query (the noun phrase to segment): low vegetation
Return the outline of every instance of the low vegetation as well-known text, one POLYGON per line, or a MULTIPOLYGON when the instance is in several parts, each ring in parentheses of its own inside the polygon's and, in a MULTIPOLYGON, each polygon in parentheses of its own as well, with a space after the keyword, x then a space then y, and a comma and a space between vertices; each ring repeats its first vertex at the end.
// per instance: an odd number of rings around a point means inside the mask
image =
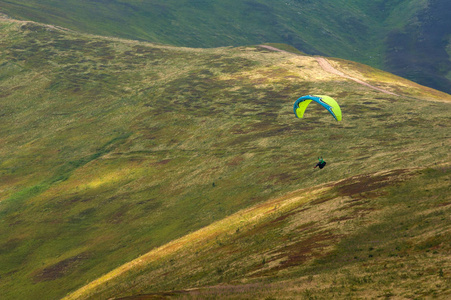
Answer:
POLYGON ((370 1, 352 0, 246 0, 200 0, 192 1, 170 0, 154 0, 150 1, 132 0, 123 1, 75 0, 0 0, 0 12, 17 18, 51 24, 89 33, 150 41, 178 46, 201 47, 239 46, 272 42, 288 44, 306 53, 336 57, 356 61, 386 70, 427 86, 450 93, 451 62, 449 53, 451 29, 451 19, 449 15, 451 4, 448 0, 399 0, 395 1, 377 0, 370 1))
POLYGON ((219 298, 248 299, 251 294, 254 299, 307 299, 392 298, 414 298, 433 297, 445 299, 451 295, 451 266, 448 257, 451 250, 450 225, 446 218, 450 211, 449 182, 451 178, 451 169, 449 164, 421 170, 401 169, 379 173, 354 176, 344 180, 297 191, 242 211, 148 253, 95 281, 65 299, 107 299, 111 297, 127 297, 133 299, 183 298, 192 299, 219 298))
MULTIPOLYGON (((306 205, 314 209, 338 201, 337 208, 353 200, 336 183, 352 188, 353 182, 366 174, 379 183, 385 175, 398 185, 408 176, 424 201, 430 196, 445 213, 449 197, 443 190, 449 174, 447 166, 437 166, 448 158, 450 97, 359 64, 352 76, 369 80, 401 95, 388 95, 323 71, 313 57, 274 52, 257 46, 232 48, 199 49, 181 48, 81 34, 35 23, 0 19, 0 105, 1 109, 0 140, 0 288, 5 299, 56 299, 64 296, 146 253, 176 244, 178 240, 191 237, 202 228, 232 218, 247 208, 252 210, 294 191, 302 196, 307 191, 314 195, 290 208, 296 212, 306 205), (291 106, 297 97, 305 94, 327 94, 337 99, 343 110, 343 122, 338 123, 326 112, 313 105, 302 120, 294 118, 291 106), (312 168, 320 154, 328 161, 327 167, 319 172, 312 168), (422 189, 417 181, 425 175, 429 188, 422 189), (330 198, 329 202, 314 204, 322 197, 330 198)), ((227 227, 216 233, 199 255, 208 261, 206 269, 195 270, 201 259, 192 264, 164 255, 182 270, 188 270, 179 280, 169 279, 157 287, 138 284, 130 293, 154 293, 209 285, 242 283, 266 276, 276 284, 267 295, 275 295, 284 269, 294 270, 292 275, 312 281, 319 280, 308 268, 313 262, 324 275, 340 268, 331 255, 341 256, 348 244, 355 245, 375 223, 365 219, 358 231, 340 227, 326 232, 318 227, 304 236, 301 221, 289 228, 290 210, 286 208, 257 221, 250 215, 249 225, 227 227), (305 255, 315 259, 304 259, 296 249, 303 240, 307 241, 305 255), (228 251, 237 256, 217 257, 218 264, 213 263, 216 256, 228 251), (239 252, 251 254, 248 261, 239 252), (291 238, 292 242, 280 243, 285 238, 291 238), (291 253, 297 257, 285 259, 291 253)), ((438 245, 440 255, 448 251, 441 237, 430 240, 425 226, 425 236, 414 230, 415 241, 407 249, 422 259, 427 250, 438 245)), ((386 219, 397 207, 393 197, 382 197, 385 193, 402 196, 388 186, 376 184, 378 193, 368 212, 382 210, 386 219), (385 200, 393 209, 381 209, 385 200)), ((430 264, 431 275, 439 285, 450 277, 446 270, 435 270, 438 259, 430 264)), ((353 207, 328 217, 324 226, 345 221, 353 207)), ((348 73, 354 64, 336 60, 337 66, 348 73)), ((325 214, 309 215, 312 225, 322 221, 325 214)), ((145 274, 149 269, 164 273, 161 265, 144 265, 145 274)), ((434 224, 447 230, 447 220, 434 219, 434 224)), ((403 201, 415 200, 417 193, 405 192, 403 201)), ((114 291, 99 285, 100 291, 116 296, 114 291)), ((399 211, 406 219, 413 208, 399 211)), ((442 295, 446 290, 434 287, 435 294, 442 295)), ((359 218, 351 218, 349 224, 357 224, 359 218)), ((349 264, 349 276, 357 276, 349 264)), ((427 215, 430 209, 425 203, 423 213, 427 215)), ((252 291, 252 286, 242 285, 242 289, 252 291)), ((119 284, 118 296, 124 295, 119 284)), ((411 225, 417 219, 404 221, 411 225)), ((390 248, 382 248, 386 256, 390 248)))

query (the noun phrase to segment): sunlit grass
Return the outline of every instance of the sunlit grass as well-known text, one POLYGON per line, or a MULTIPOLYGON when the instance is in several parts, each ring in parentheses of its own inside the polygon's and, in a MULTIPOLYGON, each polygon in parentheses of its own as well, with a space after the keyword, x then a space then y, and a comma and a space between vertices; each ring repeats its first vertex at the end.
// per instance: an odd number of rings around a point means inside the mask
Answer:
POLYGON ((368 66, 349 61, 338 59, 332 59, 328 58, 329 62, 335 67, 350 76, 366 81, 371 84, 375 83, 376 86, 391 89, 396 92, 399 92, 405 95, 411 95, 412 97, 416 97, 427 100, 444 101, 450 102, 451 98, 450 95, 412 82, 403 78, 390 73, 375 69, 368 66))
POLYGON ((262 223, 271 218, 285 214, 296 207, 314 199, 315 195, 324 191, 321 187, 314 191, 304 191, 290 194, 281 198, 271 200, 262 204, 239 212, 199 230, 151 251, 101 277, 79 290, 64 299, 76 299, 88 297, 98 289, 103 290, 102 286, 111 280, 115 280, 126 273, 141 269, 152 263, 162 261, 166 262, 168 257, 175 257, 180 251, 188 252, 205 251, 216 246, 218 239, 224 239, 229 235, 238 232, 240 229, 246 231, 246 228, 262 223))

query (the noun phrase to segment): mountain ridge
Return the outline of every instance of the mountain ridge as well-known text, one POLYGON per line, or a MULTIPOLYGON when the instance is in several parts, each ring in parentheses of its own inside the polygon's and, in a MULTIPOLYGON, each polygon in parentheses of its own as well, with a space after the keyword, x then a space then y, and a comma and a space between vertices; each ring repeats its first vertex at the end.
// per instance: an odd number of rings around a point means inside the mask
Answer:
POLYGON ((67 0, 63 2, 51 0, 38 1, 34 0, 15 0, 11 1, 0 1, 0 10, 16 18, 20 18, 69 27, 76 30, 104 35, 151 41, 179 46, 200 47, 239 46, 271 42, 289 44, 309 54, 338 57, 371 65, 449 93, 451 65, 449 51, 449 19, 450 4, 447 0, 347 1, 283 1, 251 0, 243 2, 234 0, 222 1, 154 1, 150 3, 139 1, 80 1, 67 0))
MULTIPOLYGON (((374 86, 360 80, 347 75, 340 71, 339 71, 333 67, 332 66, 325 58, 321 57, 316 57, 316 59, 318 63, 321 67, 324 70, 330 73, 352 80, 356 82, 387 94, 398 96, 398 95, 394 93, 374 86)), ((287 52, 287 51, 276 48, 272 46, 264 45, 260 46, 270 50, 281 52, 287 52)))

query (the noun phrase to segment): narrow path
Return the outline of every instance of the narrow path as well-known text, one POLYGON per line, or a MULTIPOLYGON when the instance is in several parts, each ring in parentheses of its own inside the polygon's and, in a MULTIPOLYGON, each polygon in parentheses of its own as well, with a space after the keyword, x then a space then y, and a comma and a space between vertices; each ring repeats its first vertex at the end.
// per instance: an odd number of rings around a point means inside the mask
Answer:
POLYGON ((283 50, 267 45, 259 45, 260 47, 265 48, 269 50, 280 52, 292 54, 296 54, 294 53, 283 50))
MULTIPOLYGON (((369 84, 359 79, 349 76, 342 72, 336 69, 328 62, 326 58, 318 56, 314 58, 316 59, 318 63, 324 71, 337 75, 344 78, 352 80, 360 84, 379 91, 388 94, 398 96, 400 96, 392 92, 386 90, 369 84)), ((265 48, 269 50, 280 52, 293 54, 293 53, 283 50, 271 46, 265 45, 260 45, 260 47, 265 48)))
POLYGON ((388 94, 398 96, 397 94, 369 84, 361 80, 347 75, 340 71, 336 69, 323 57, 315 57, 315 58, 319 64, 323 69, 324 70, 328 72, 354 81, 360 84, 371 88, 382 92, 388 94))

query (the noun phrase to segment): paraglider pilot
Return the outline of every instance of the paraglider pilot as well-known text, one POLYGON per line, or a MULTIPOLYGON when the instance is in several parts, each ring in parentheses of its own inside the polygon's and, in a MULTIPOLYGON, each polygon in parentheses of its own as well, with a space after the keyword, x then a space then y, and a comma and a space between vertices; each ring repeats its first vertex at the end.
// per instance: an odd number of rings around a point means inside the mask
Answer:
POLYGON ((326 163, 321 156, 321 158, 318 157, 319 162, 318 162, 314 168, 319 167, 321 170, 326 164, 326 163))

